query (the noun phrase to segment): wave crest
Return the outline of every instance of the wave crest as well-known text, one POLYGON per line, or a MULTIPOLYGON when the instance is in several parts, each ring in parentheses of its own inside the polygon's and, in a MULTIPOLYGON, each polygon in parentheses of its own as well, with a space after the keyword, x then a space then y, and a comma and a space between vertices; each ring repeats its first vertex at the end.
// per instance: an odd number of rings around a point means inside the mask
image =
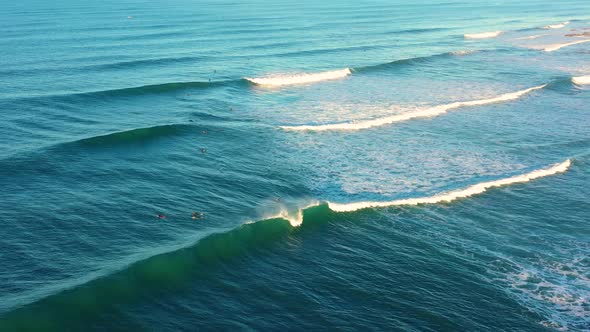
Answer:
POLYGON ((569 21, 566 21, 558 24, 548 25, 543 27, 543 29, 560 29, 564 27, 570 23, 569 21))
POLYGON ((255 84, 265 86, 279 86, 292 85, 305 84, 328 80, 332 80, 346 77, 352 73, 349 67, 344 69, 315 73, 306 73, 276 76, 256 78, 244 78, 247 80, 255 84))
POLYGON ((498 36, 504 32, 502 31, 494 31, 492 32, 487 32, 471 34, 464 34, 464 38, 467 39, 482 39, 493 38, 498 36))
POLYGON ((573 83, 579 85, 585 85, 590 84, 590 75, 585 76, 573 77, 572 80, 573 83))
POLYGON ((464 198, 485 192, 488 188, 498 187, 517 183, 521 183, 567 171, 571 165, 571 160, 568 160, 554 165, 548 168, 536 170, 528 173, 503 179, 476 184, 463 189, 449 192, 428 197, 404 199, 385 202, 360 202, 343 204, 328 202, 328 205, 331 210, 337 212, 350 212, 368 208, 426 204, 432 204, 444 202, 450 202, 460 198, 464 198))

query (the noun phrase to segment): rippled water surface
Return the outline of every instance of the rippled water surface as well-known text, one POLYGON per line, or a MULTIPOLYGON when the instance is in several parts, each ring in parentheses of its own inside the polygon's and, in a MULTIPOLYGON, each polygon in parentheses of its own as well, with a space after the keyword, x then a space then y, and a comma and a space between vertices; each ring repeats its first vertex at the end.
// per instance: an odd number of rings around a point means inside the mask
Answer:
POLYGON ((477 331, 490 329, 508 331, 590 331, 590 2, 577 0, 471 1, 241 1, 23 1, 0 5, 0 331, 333 330, 477 331))

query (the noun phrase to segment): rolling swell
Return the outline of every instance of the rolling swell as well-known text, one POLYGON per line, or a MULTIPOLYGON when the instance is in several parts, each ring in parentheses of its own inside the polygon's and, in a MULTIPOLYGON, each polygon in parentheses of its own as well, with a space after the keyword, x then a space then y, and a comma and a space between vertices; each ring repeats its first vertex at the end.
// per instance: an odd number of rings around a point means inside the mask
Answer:
POLYGON ((295 221, 286 214, 281 217, 273 218, 244 224, 228 231, 213 234, 203 237, 194 244, 178 248, 168 252, 156 254, 144 259, 122 266, 115 272, 107 272, 99 277, 49 295, 3 315, 0 319, 0 330, 12 331, 47 330, 60 331, 62 322, 67 322, 68 326, 82 325, 87 320, 98 316, 117 306, 157 297, 166 293, 183 291, 197 280, 206 280, 213 277, 215 269, 227 263, 235 262, 248 255, 261 254, 268 250, 272 250, 274 244, 302 230, 313 230, 315 226, 338 220, 344 216, 339 212, 355 213, 362 209, 394 206, 443 203, 480 194, 491 188, 526 182, 540 178, 565 172, 572 166, 569 159, 564 162, 523 174, 493 181, 479 183, 463 189, 428 197, 387 202, 364 202, 344 204, 326 203, 302 209, 295 221))
POLYGON ((140 67, 150 67, 155 66, 174 65, 180 63, 193 63, 196 61, 205 59, 203 57, 185 56, 186 57, 167 58, 145 59, 125 61, 91 65, 85 66, 80 69, 85 70, 90 70, 88 69, 97 70, 125 69, 132 69, 140 67))
POLYGON ((162 137, 173 136, 187 131, 193 127, 193 126, 186 124, 171 124, 167 125, 164 125, 126 130, 103 135, 95 136, 64 144, 66 145, 95 146, 110 146, 124 144, 147 142, 162 137))
MULTIPOLYGON (((210 235, 198 241, 195 245, 170 252, 156 255, 123 267, 117 272, 108 274, 49 296, 4 315, 0 320, 0 331, 33 331, 37 330, 56 331, 63 330, 63 325, 66 321, 68 326, 83 326, 85 321, 96 317, 112 308, 114 304, 118 306, 136 302, 142 299, 153 298, 171 291, 178 291, 188 288, 194 281, 210 278, 216 267, 269 247, 287 236, 294 230, 286 220, 272 219, 240 226, 228 232, 210 235), (29 317, 36 317, 32 321, 29 317)), ((314 212, 306 212, 306 217, 314 212)), ((324 213, 328 212, 324 206, 324 213)))
POLYGON ((24 174, 30 176, 33 174, 53 174, 63 168, 64 164, 59 160, 65 155, 71 156, 72 154, 91 149, 97 149, 128 145, 129 144, 146 144, 160 138, 173 136, 188 133, 192 130, 197 130, 197 127, 189 124, 169 124, 150 127, 137 128, 126 130, 69 141, 56 143, 30 151, 24 152, 4 158, 0 159, 0 175, 12 177, 24 174))
POLYGON ((391 68, 409 66, 417 65, 434 62, 434 61, 444 59, 451 59, 458 56, 462 56, 476 53, 489 52, 504 52, 506 49, 495 49, 493 50, 466 50, 454 51, 443 53, 426 56, 403 59, 393 61, 379 64, 361 67, 356 67, 352 68, 354 72, 369 72, 383 70, 391 68))
POLYGON ((20 98, 13 98, 17 100, 50 100, 65 101, 73 99, 99 99, 125 97, 135 97, 147 95, 152 95, 179 92, 190 90, 203 90, 227 86, 247 86, 247 81, 243 79, 237 79, 235 80, 212 81, 210 82, 203 81, 185 82, 175 82, 140 86, 124 88, 84 92, 65 94, 45 95, 20 98))
POLYGON ((149 94, 158 94, 170 92, 176 92, 191 89, 206 89, 236 84, 243 80, 228 80, 226 81, 217 81, 207 82, 203 81, 187 82, 176 82, 150 85, 110 90, 98 91, 75 94, 77 96, 102 97, 118 97, 133 96, 149 94))

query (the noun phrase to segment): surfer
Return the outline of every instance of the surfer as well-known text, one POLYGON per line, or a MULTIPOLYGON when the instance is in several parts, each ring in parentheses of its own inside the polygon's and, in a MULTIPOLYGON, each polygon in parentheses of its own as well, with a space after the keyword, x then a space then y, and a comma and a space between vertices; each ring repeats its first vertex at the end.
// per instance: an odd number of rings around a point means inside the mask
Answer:
POLYGON ((200 212, 201 213, 197 212, 193 212, 192 215, 192 219, 194 220, 199 219, 203 219, 204 217, 204 213, 200 212))
POLYGON ((159 219, 166 219, 166 216, 163 214, 158 214, 155 216, 159 219))

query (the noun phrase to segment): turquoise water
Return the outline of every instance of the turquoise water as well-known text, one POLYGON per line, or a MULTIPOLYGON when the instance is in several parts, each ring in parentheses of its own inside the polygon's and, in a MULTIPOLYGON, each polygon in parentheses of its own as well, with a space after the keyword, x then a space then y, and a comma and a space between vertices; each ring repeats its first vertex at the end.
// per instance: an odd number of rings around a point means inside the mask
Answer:
POLYGON ((508 331, 590 330, 590 87, 590 1, 421 1, 321 2, 303 1, 196 2, 192 1, 61 1, 54 3, 28 0, 3 4, 0 9, 0 187, 0 331, 346 330, 463 331, 497 330, 508 331), (194 211, 204 213, 204 219, 191 219, 194 211))

